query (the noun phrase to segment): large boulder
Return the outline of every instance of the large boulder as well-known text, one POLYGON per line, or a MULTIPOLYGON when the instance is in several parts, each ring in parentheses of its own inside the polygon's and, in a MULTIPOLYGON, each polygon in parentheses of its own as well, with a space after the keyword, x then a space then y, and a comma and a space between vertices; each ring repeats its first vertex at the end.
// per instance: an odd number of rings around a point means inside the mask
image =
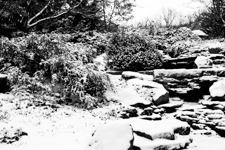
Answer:
POLYGON ((164 104, 169 102, 169 92, 164 88, 154 88, 140 87, 136 87, 136 91, 137 91, 139 95, 147 101, 149 101, 155 105, 157 105, 164 104))
POLYGON ((132 127, 134 132, 138 135, 149 139, 151 140, 160 139, 166 139, 173 140, 175 139, 175 135, 173 134, 188 135, 190 132, 190 126, 185 122, 183 122, 179 120, 173 119, 159 120, 155 121, 151 121, 143 119, 133 118, 129 118, 131 119, 125 119, 120 121, 126 123, 131 124, 132 127))
POLYGON ((156 150, 160 149, 171 150, 183 149, 187 147, 193 140, 188 136, 190 132, 190 126, 185 122, 180 121, 175 119, 171 119, 156 121, 150 121, 145 119, 135 118, 131 119, 126 119, 114 121, 110 123, 101 126, 93 133, 91 138, 88 142, 85 150, 147 150, 152 149, 156 150))
POLYGON ((91 138, 86 147, 85 150, 133 150, 133 139, 134 141, 133 131, 131 125, 129 124, 117 122, 113 122, 113 123, 106 124, 101 126, 93 133, 91 138))
POLYGON ((108 100, 112 100, 125 104, 135 107, 145 108, 149 106, 149 105, 153 103, 156 105, 164 104, 168 102, 169 100, 169 92, 165 89, 163 85, 156 82, 151 81, 147 80, 142 80, 138 78, 133 78, 126 81, 125 81, 121 84, 117 84, 116 92, 108 91, 105 94, 105 95, 108 100))
POLYGON ((190 132, 190 126, 185 122, 180 121, 175 119, 168 120, 152 121, 142 119, 132 118, 133 119, 128 119, 122 120, 122 122, 129 123, 133 127, 134 137, 134 150, 139 150, 158 149, 173 150, 177 149, 181 149, 187 147, 192 141, 192 139, 188 136, 190 132), (183 135, 181 139, 179 135, 183 135))
POLYGON ((169 92, 165 89, 156 88, 152 88, 151 90, 153 103, 156 105, 164 104, 169 102, 169 92))
POLYGON ((208 37, 208 35, 201 30, 194 30, 191 32, 199 36, 200 37, 208 37))
POLYGON ((195 64, 196 64, 198 68, 211 68, 213 63, 213 61, 207 57, 203 56, 198 56, 195 60, 195 64))
POLYGON ((119 102, 123 104, 126 104, 131 106, 144 108, 149 106, 151 103, 151 101, 147 100, 142 97, 135 91, 133 87, 128 86, 123 88, 118 88, 116 93, 109 91, 108 90, 105 94, 107 99, 109 100, 113 100, 119 102))
POLYGON ((165 89, 163 85, 153 81, 149 81, 137 79, 131 79, 127 81, 127 87, 133 87, 141 97, 145 99, 146 101, 151 102, 156 105, 164 104, 168 102, 169 100, 169 92, 165 89))
POLYGON ((206 33, 201 30, 193 30, 192 33, 197 34, 199 36, 208 36, 206 33))
POLYGON ((214 100, 225 101, 225 79, 218 81, 213 83, 213 84, 209 89, 210 94, 212 98, 212 100, 214 100))

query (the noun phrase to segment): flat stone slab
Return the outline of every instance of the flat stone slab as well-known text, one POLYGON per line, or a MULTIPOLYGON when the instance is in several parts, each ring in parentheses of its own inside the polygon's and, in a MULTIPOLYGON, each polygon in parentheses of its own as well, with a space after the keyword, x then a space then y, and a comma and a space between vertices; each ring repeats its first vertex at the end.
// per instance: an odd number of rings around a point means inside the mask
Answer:
POLYGON ((160 79, 165 77, 168 78, 191 78, 195 77, 210 76, 214 76, 216 75, 221 77, 225 77, 225 69, 224 67, 222 68, 211 68, 195 69, 155 69, 153 73, 154 79, 155 80, 157 80, 158 77, 160 79))
POLYGON ((157 139, 152 141, 146 138, 139 136, 135 134, 134 135, 134 146, 135 146, 134 150, 158 150, 162 149, 169 150, 183 149, 187 148, 187 146, 191 144, 193 140, 188 136, 181 137, 181 136, 174 140, 161 139, 157 139))
POLYGON ((213 60, 217 59, 221 59, 225 58, 225 56, 222 54, 209 54, 211 55, 207 57, 213 60))
POLYGON ((158 106, 159 108, 170 109, 175 109, 180 107, 185 103, 181 101, 177 101, 173 102, 172 101, 166 104, 163 104, 158 106))
POLYGON ((194 61, 195 60, 197 56, 192 56, 190 57, 185 57, 173 58, 165 59, 165 61, 170 62, 175 62, 188 61, 194 61))
POLYGON ((202 105, 210 107, 210 106, 221 105, 225 106, 225 102, 215 101, 202 100, 201 102, 200 100, 200 104, 202 104, 202 105))
POLYGON ((189 135, 190 131, 190 126, 185 122, 175 119, 169 119, 153 121, 150 121, 146 119, 131 118, 129 119, 124 119, 119 121, 124 122, 129 124, 133 127, 133 131, 138 135, 146 138, 150 140, 161 139, 165 139, 174 140, 175 138, 174 134, 176 133, 182 135, 189 135))
POLYGON ((128 71, 124 71, 121 76, 122 76, 122 78, 126 80, 136 78, 143 80, 153 81, 151 80, 153 80, 153 76, 151 75, 142 74, 137 72, 128 71))

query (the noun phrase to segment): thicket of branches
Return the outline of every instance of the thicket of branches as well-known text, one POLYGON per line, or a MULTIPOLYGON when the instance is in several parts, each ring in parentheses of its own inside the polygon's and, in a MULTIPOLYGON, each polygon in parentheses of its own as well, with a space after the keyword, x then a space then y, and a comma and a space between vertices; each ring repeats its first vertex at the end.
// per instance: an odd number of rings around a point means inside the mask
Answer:
POLYGON ((11 36, 7 33, 11 33, 17 31, 27 32, 32 31, 44 31, 48 32, 60 30, 67 30, 72 28, 74 30, 96 30, 94 29, 109 30, 115 28, 117 21, 126 20, 130 19, 132 17, 131 13, 134 5, 134 0, 41 0, 43 1, 35 0, 0 0, 0 35, 11 36))
POLYGON ((205 1, 201 0, 196 0, 204 4, 206 9, 199 15, 198 20, 201 28, 207 33, 212 36, 217 37, 225 37, 225 0, 212 0, 207 3, 205 1))

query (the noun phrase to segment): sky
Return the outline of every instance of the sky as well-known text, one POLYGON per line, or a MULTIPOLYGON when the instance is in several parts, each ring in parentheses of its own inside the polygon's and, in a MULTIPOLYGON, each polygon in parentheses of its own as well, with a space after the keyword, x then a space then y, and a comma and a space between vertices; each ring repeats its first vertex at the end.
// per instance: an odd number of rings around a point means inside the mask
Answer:
MULTIPOLYGON (((185 15, 193 13, 198 10, 203 8, 204 6, 204 5, 198 2, 194 2, 193 0, 136 0, 136 6, 133 11, 134 18, 128 22, 133 23, 145 20, 146 18, 155 19, 161 15, 162 15, 162 9, 165 8, 173 8, 177 12, 180 14, 185 15)), ((205 0, 207 1, 209 0, 205 0)))

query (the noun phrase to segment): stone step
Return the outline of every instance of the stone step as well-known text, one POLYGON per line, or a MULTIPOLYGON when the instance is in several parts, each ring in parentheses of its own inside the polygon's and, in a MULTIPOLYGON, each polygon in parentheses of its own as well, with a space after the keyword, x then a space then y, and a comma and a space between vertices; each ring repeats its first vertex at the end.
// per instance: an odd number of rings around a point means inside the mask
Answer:
MULTIPOLYGON (((202 54, 200 54, 198 55, 188 56, 184 57, 186 56, 175 58, 164 58, 163 67, 165 69, 176 69, 183 68, 190 69, 197 68, 194 61, 195 61, 196 58, 202 54)), ((221 64, 222 66, 225 61, 225 56, 221 54, 208 54, 207 57, 212 60, 212 63, 216 65, 221 64)))
POLYGON ((154 80, 158 80, 166 78, 172 78, 179 79, 188 78, 192 78, 206 76, 213 76, 217 75, 219 77, 225 77, 225 67, 221 68, 211 68, 193 69, 155 69, 153 72, 154 80))
POLYGON ((163 84, 163 86, 169 91, 170 95, 170 97, 173 96, 177 96, 183 99, 185 99, 185 101, 197 101, 202 98, 203 95, 208 95, 209 93, 209 89, 212 84, 217 81, 225 78, 225 68, 209 68, 205 69, 158 69, 153 71, 153 75, 154 77, 153 81, 163 84))
POLYGON ((192 56, 190 57, 186 57, 172 58, 166 59, 163 61, 168 62, 176 62, 189 61, 193 61, 198 57, 196 56, 192 56))
POLYGON ((188 57, 174 58, 164 59, 163 65, 162 67, 166 69, 179 68, 185 68, 187 69, 196 68, 195 64, 194 62, 197 57, 198 56, 194 56, 192 57, 188 57))
POLYGON ((107 70, 106 72, 107 74, 116 75, 121 75, 123 71, 111 70, 107 70))
POLYGON ((224 59, 225 57, 223 54, 210 54, 209 58, 213 60, 220 59, 224 59))

